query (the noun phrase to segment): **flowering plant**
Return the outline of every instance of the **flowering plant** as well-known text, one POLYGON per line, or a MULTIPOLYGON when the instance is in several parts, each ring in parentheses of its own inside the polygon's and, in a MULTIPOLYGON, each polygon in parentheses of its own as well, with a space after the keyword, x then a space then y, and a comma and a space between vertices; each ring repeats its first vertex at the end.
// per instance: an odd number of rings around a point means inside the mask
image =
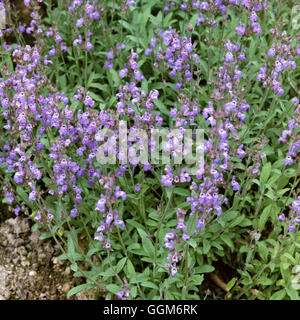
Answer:
POLYGON ((70 290, 69 295, 94 287, 101 289, 107 299, 198 299, 206 297, 207 274, 220 278, 227 298, 299 299, 298 292, 292 284, 292 267, 300 263, 298 250, 300 246, 299 230, 300 214, 299 182, 300 114, 297 83, 300 51, 299 36, 288 22, 288 1, 233 0, 181 1, 107 1, 73 0, 67 1, 27 0, 23 2, 30 12, 29 22, 18 21, 11 15, 13 3, 0 1, 7 15, 5 28, 0 32, 2 63, 0 83, 0 175, 4 201, 16 215, 27 215, 33 222, 32 230, 43 229, 42 239, 52 236, 62 249, 61 259, 70 259, 74 276, 85 277, 86 283, 70 290))

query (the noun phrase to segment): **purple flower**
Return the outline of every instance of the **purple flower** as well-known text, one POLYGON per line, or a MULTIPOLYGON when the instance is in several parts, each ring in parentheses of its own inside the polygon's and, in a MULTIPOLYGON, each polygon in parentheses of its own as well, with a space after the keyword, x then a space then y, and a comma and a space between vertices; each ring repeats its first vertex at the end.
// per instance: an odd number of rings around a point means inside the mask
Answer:
POLYGON ((298 98, 296 97, 294 97, 291 101, 294 105, 296 108, 298 106, 299 102, 298 98))
POLYGON ((171 275, 174 277, 177 273, 177 269, 175 265, 171 268, 171 275))
POLYGON ((117 293, 117 297, 120 299, 122 299, 123 295, 124 295, 124 291, 122 287, 121 287, 120 291, 117 293))
POLYGON ((35 199, 36 201, 36 193, 37 192, 33 191, 29 194, 28 200, 34 201, 35 199))
POLYGON ((97 240, 101 242, 104 242, 104 236, 102 232, 99 232, 99 234, 93 238, 95 239, 93 240, 97 240))
POLYGON ((109 226, 113 220, 113 214, 110 212, 109 212, 106 217, 106 219, 105 223, 109 226))
POLYGON ((237 153, 239 158, 243 158, 246 154, 246 153, 243 149, 243 144, 241 145, 240 146, 237 150, 237 153))
POLYGON ((111 61, 107 61, 104 63, 104 67, 107 69, 112 69, 113 67, 113 62, 111 61))
POLYGON ((276 52, 275 48, 270 48, 268 51, 268 56, 270 57, 274 57, 276 53, 276 52))
POLYGON ((239 191, 240 189, 240 185, 236 182, 235 177, 236 176, 233 176, 231 184, 232 184, 233 190, 234 191, 239 191))
POLYGON ((14 176, 14 181, 18 184, 24 183, 23 182, 23 176, 24 176, 23 172, 16 172, 14 176))
POLYGON ((102 193, 101 196, 101 197, 99 201, 97 202, 95 210, 98 211, 100 211, 104 213, 106 209, 105 207, 106 201, 105 197, 102 193))
POLYGON ((111 48, 107 55, 107 59, 109 60, 113 60, 114 59, 114 55, 113 48, 111 48))
POLYGON ((37 210, 36 215, 34 218, 35 221, 40 221, 42 218, 40 211, 38 211, 37 210))
POLYGON ((136 2, 132 0, 127 0, 126 5, 126 6, 130 7, 131 6, 135 6, 136 8, 136 2))
POLYGON ((152 48, 156 46, 157 42, 155 35, 153 38, 152 36, 152 39, 150 41, 150 48, 152 48))
POLYGON ((293 232, 291 233, 295 232, 295 227, 293 223, 291 222, 290 221, 289 228, 289 232, 293 232))
POLYGON ((117 198, 121 197, 124 202, 126 199, 126 193, 124 191, 120 190, 120 188, 121 187, 117 186, 115 192, 116 199, 117 198))
POLYGON ((232 53, 231 52, 227 52, 224 58, 226 62, 233 62, 234 61, 234 57, 232 53))
POLYGON ((175 232, 173 229, 171 232, 167 233, 164 237, 164 242, 168 242, 170 240, 175 238, 175 232))
POLYGON ((173 179, 173 177, 169 175, 163 175, 161 178, 161 183, 166 186, 169 187, 173 186, 172 185, 173 179))
POLYGON ((76 206, 74 206, 74 207, 70 212, 70 214, 72 218, 76 218, 78 210, 76 206))
POLYGON ((287 156, 285 160, 284 159, 284 164, 285 166, 289 166, 293 164, 293 160, 292 160, 291 156, 287 156))
POLYGON ((13 193, 7 192, 5 195, 7 203, 11 205, 12 204, 14 200, 14 196, 13 193))
POLYGON ((56 51, 55 50, 54 46, 52 44, 52 49, 47 53, 51 56, 54 56, 56 51))
POLYGON ((186 227, 186 226, 183 221, 179 221, 177 224, 177 225, 176 229, 181 230, 185 229, 186 227))
POLYGON ((235 30, 238 35, 243 36, 245 32, 245 25, 243 24, 239 21, 238 26, 235 30))
POLYGON ((128 73, 128 69, 125 69, 125 68, 121 70, 120 69, 119 74, 120 78, 124 78, 127 74, 128 73))
POLYGON ((84 23, 84 20, 81 15, 81 18, 76 21, 76 27, 81 28, 82 27, 84 23))
POLYGON ((149 98, 152 100, 154 100, 158 101, 158 98, 159 94, 158 90, 154 89, 155 90, 151 90, 149 94, 149 98))
POLYGON ((164 247, 170 250, 173 250, 174 248, 174 242, 172 239, 170 242, 166 242, 164 243, 164 247))
POLYGON ((90 51, 90 49, 91 51, 94 47, 90 41, 87 41, 86 46, 86 50, 90 51))
POLYGON ((255 11, 252 11, 249 18, 251 22, 255 22, 258 18, 258 17, 255 11))

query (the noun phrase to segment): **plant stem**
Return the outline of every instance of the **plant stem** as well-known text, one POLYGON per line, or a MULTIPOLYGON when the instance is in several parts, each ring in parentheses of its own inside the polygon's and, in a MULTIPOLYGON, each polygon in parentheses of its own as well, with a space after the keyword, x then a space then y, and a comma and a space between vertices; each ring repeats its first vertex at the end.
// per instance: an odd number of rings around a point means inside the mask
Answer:
POLYGON ((174 188, 173 186, 171 192, 168 202, 159 222, 158 228, 156 233, 155 244, 154 260, 153 263, 153 278, 154 280, 156 276, 156 272, 157 254, 157 250, 159 238, 159 235, 162 224, 166 214, 169 209, 171 202, 173 194, 174 188))

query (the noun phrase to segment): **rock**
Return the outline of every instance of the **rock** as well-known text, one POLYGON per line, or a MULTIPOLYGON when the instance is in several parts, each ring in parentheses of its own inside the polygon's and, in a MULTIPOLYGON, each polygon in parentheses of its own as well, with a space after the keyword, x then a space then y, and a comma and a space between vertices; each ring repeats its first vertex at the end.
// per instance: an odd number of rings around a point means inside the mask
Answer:
POLYGON ((7 222, 12 228, 13 233, 18 234, 27 232, 31 229, 30 228, 28 221, 23 218, 17 217, 15 218, 10 218, 7 222))
POLYGON ((64 283, 62 287, 62 291, 65 293, 67 293, 70 289, 71 288, 70 283, 66 282, 68 283, 64 283))
POLYGON ((15 257, 17 258, 13 258, 12 261, 14 264, 15 265, 19 263, 20 259, 20 257, 15 257))
POLYGON ((42 252, 40 253, 38 253, 38 260, 41 261, 45 259, 46 258, 46 254, 42 252))
POLYGON ((73 278, 73 273, 67 260, 60 260, 58 257, 61 253, 60 249, 51 238, 39 241, 40 231, 30 232, 31 222, 23 217, 18 217, 3 221, 0 225, 0 300, 5 300, 9 299, 16 300, 32 300, 41 299, 46 300, 69 299, 73 300, 79 298, 75 295, 69 298, 66 297, 67 292, 73 287, 83 283, 84 279, 77 277, 73 278))
POLYGON ((39 238, 41 233, 38 229, 37 231, 35 231, 30 235, 29 240, 33 243, 37 244, 39 242, 39 238))
POLYGON ((37 275, 37 272, 33 270, 32 269, 29 273, 29 277, 30 275, 32 277, 37 275))
POLYGON ((21 265, 24 267, 30 266, 30 262, 27 260, 23 260, 25 261, 21 261, 21 265))
POLYGON ((69 267, 67 267, 64 273, 66 276, 70 275, 71 271, 71 268, 69 267))
POLYGON ((21 246, 20 248, 19 246, 18 253, 19 254, 22 256, 23 256, 27 255, 27 251, 25 247, 23 246, 21 246))
POLYGON ((17 247, 23 244, 24 244, 24 240, 20 238, 19 238, 15 240, 15 246, 17 247))

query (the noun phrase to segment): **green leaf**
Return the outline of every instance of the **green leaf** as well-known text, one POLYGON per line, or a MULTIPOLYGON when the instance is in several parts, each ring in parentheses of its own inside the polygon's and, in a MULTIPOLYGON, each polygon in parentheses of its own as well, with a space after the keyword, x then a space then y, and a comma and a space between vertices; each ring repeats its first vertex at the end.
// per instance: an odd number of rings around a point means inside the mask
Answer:
POLYGON ((110 284, 106 286, 106 289, 112 293, 114 294, 118 294, 120 291, 120 286, 114 284, 110 284))
POLYGON ((132 219, 127 219, 126 222, 126 224, 128 224, 135 227, 137 229, 145 230, 143 229, 145 229, 144 226, 132 219))
POLYGON ((289 283, 290 277, 291 275, 288 269, 289 269, 290 265, 291 264, 287 263, 281 262, 280 265, 280 271, 282 276, 285 283, 289 283))
POLYGON ((159 100, 157 102, 155 99, 154 104, 156 104, 158 108, 161 113, 166 115, 169 116, 169 111, 165 105, 159 100))
POLYGON ((239 226, 244 219, 246 217, 243 215, 241 215, 237 217, 229 226, 231 228, 236 227, 234 226, 239 226))
POLYGON ((143 286, 149 288, 155 289, 157 290, 159 289, 158 286, 153 283, 149 281, 143 281, 145 282, 141 282, 141 286, 143 286))
POLYGON ((151 240, 147 237, 147 235, 143 230, 139 229, 138 230, 138 231, 142 239, 142 245, 148 257, 151 257, 149 258, 154 259, 154 253, 155 249, 153 245, 151 240))
POLYGON ((174 189, 174 193, 182 196, 187 197, 190 195, 190 191, 186 189, 178 187, 174 189))
POLYGON ((69 290, 67 294, 67 297, 69 297, 75 294, 76 294, 81 291, 90 289, 91 288, 95 286, 93 283, 84 283, 86 284, 82 284, 75 287, 69 290))
POLYGON ((135 277, 136 275, 135 269, 131 261, 128 259, 127 262, 127 268, 128 274, 135 277))
POLYGON ((234 246, 233 243, 230 238, 227 234, 223 234, 219 237, 223 240, 223 242, 227 244, 227 246, 229 246, 232 251, 234 250, 234 246))
POLYGON ((28 195, 24 190, 22 187, 18 186, 17 185, 16 191, 19 196, 27 203, 28 203, 28 195))
POLYGON ((74 260, 75 256, 75 245, 73 241, 73 239, 71 233, 69 233, 68 236, 68 256, 72 259, 70 260, 74 260))
POLYGON ((295 265, 296 263, 296 261, 294 257, 290 254, 286 252, 286 253, 283 254, 283 258, 284 257, 288 258, 291 262, 291 263, 295 265))
POLYGON ((286 292, 283 288, 282 290, 280 290, 274 293, 270 298, 270 300, 283 300, 286 294, 286 292))
POLYGON ((235 284, 237 280, 237 278, 235 277, 233 278, 227 283, 226 288, 229 292, 233 287, 235 284))
POLYGON ((204 239, 203 242, 203 254, 207 254, 209 251, 211 247, 211 246, 208 240, 204 239))
POLYGON ((190 241, 189 239, 187 243, 193 247, 195 249, 197 247, 197 243, 194 239, 190 239, 190 241))
POLYGON ((116 273, 119 273, 123 268, 127 260, 127 257, 125 257, 121 259, 118 263, 115 270, 116 270, 116 273))
POLYGON ((264 262, 267 262, 268 254, 269 254, 269 250, 267 246, 262 242, 260 242, 258 241, 257 243, 259 255, 260 255, 264 262))
POLYGON ((45 232, 40 235, 39 240, 42 240, 47 239, 52 237, 52 234, 49 232, 45 232))
POLYGON ((107 270, 103 272, 99 272, 99 275, 103 277, 112 277, 116 275, 114 271, 110 269, 107 269, 107 270))
POLYGON ((292 300, 300 300, 298 293, 295 289, 291 288, 286 288, 286 292, 292 300))
POLYGON ((267 221, 271 213, 272 207, 273 209, 273 204, 268 205, 266 208, 265 207, 262 213, 259 218, 258 227, 261 231, 264 229, 265 224, 267 221))
POLYGON ((270 162, 266 163, 263 167, 261 171, 260 178, 260 180, 261 184, 265 184, 267 182, 271 172, 272 167, 270 162))
POLYGON ((77 263, 72 263, 70 267, 74 272, 77 272, 78 271, 78 267, 77 263))
POLYGON ((261 276, 257 281, 257 283, 262 284, 260 285, 267 286, 272 285, 273 281, 265 276, 261 276))
POLYGON ((222 216, 223 218, 226 222, 229 221, 233 220, 239 213, 239 211, 229 211, 225 212, 222 216))
POLYGON ((209 265, 203 265, 196 268, 196 270, 197 273, 209 273, 214 271, 216 269, 213 266, 209 265))
POLYGON ((120 79, 118 73, 113 69, 109 69, 110 73, 116 87, 119 87, 120 83, 120 79))

